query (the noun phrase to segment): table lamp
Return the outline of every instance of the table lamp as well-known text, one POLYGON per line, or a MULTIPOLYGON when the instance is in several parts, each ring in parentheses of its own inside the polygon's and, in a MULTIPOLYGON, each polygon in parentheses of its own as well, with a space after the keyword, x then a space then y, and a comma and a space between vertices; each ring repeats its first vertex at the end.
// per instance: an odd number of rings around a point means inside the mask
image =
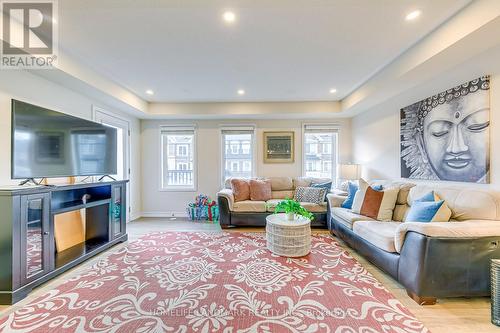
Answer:
POLYGON ((346 191, 347 189, 348 181, 350 181, 359 180, 361 175, 361 166, 362 165, 349 163, 350 164, 339 164, 338 169, 338 176, 340 187, 341 190, 346 191))

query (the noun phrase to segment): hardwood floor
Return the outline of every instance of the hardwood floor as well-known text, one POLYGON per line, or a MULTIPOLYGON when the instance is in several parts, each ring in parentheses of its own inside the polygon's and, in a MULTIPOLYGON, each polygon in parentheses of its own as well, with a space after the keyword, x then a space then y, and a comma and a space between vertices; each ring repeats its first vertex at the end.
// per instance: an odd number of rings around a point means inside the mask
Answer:
MULTIPOLYGON (((478 298, 438 299, 438 303, 431 306, 419 306, 406 294, 406 290, 394 280, 360 256, 355 251, 348 249, 351 254, 370 272, 381 282, 406 306, 413 312, 415 316, 425 324, 430 331, 447 333, 464 332, 470 333, 485 332, 500 332, 499 328, 490 323, 490 302, 488 297, 478 298)), ((182 219, 152 218, 143 218, 132 222, 127 225, 130 240, 136 239, 148 233, 158 231, 222 231, 218 224, 190 222, 182 219)), ((92 263, 108 255, 112 252, 127 244, 120 244, 49 282, 36 289, 25 299, 13 306, 0 306, 0 315, 5 315, 26 304, 63 282, 78 271, 87 269, 92 263)), ((239 231, 254 232, 263 232, 264 228, 236 228, 225 230, 231 232, 239 231)), ((313 232, 329 232, 321 229, 314 229, 313 232)))

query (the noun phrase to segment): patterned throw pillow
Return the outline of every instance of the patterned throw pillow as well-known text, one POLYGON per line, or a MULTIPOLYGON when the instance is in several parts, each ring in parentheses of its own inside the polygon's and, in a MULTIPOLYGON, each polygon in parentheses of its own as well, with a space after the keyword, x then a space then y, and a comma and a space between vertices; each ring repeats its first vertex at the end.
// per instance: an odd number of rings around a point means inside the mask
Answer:
POLYGON ((324 202, 327 191, 327 190, 323 188, 307 187, 297 187, 295 194, 294 199, 299 202, 307 202, 311 203, 320 204, 324 202))
MULTIPOLYGON (((330 193, 332 186, 332 182, 325 182, 323 183, 313 183, 309 186, 311 187, 318 188, 323 188, 325 189, 327 194, 330 193)), ((326 194, 325 197, 324 201, 326 202, 326 194)))

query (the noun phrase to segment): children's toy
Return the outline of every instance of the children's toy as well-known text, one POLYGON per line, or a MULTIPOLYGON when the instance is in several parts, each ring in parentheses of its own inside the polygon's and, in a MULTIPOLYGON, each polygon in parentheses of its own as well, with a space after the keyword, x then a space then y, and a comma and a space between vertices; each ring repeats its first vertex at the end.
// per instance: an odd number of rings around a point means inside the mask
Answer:
POLYGON ((187 210, 188 216, 191 221, 218 221, 219 215, 218 207, 215 201, 211 200, 209 196, 201 194, 195 198, 195 202, 188 205, 187 210))

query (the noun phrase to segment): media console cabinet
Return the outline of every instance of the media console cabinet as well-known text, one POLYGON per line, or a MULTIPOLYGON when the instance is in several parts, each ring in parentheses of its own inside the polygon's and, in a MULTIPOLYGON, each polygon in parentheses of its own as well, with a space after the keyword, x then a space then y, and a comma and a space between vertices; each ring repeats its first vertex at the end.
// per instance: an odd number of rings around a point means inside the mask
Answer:
POLYGON ((0 188, 0 304, 12 304, 24 298, 35 287, 79 264, 83 261, 107 249, 116 244, 127 240, 126 227, 126 181, 111 181, 109 182, 89 183, 55 186, 30 186, 11 188, 0 188), (82 218, 85 241, 62 251, 57 252, 54 234, 54 215, 78 210, 83 211, 82 218))

